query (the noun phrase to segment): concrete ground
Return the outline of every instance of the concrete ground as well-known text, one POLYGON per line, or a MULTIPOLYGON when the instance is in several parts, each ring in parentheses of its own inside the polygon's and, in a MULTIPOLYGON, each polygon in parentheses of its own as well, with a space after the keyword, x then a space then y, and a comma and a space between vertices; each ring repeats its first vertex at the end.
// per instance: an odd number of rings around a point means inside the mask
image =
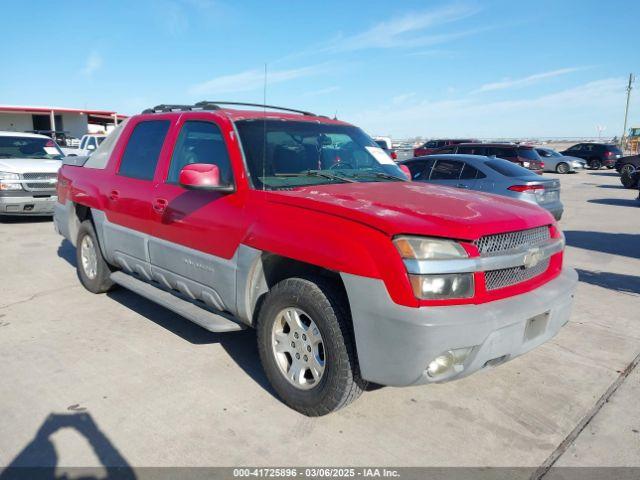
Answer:
POLYGON ((561 176, 566 215, 561 222, 568 244, 566 263, 579 270, 580 278, 572 320, 552 341, 512 362, 449 384, 402 389, 384 388, 370 391, 346 409, 322 418, 305 418, 276 400, 259 365, 254 332, 212 334, 125 290, 96 296, 84 290, 75 277, 75 250, 54 233, 51 221, 7 220, 0 224, 0 272, 0 465, 128 465, 136 466, 295 465, 480 466, 538 467, 544 465, 640 466, 640 374, 629 366, 640 353, 640 204, 633 200, 637 192, 621 189, 616 173, 606 170, 561 176))

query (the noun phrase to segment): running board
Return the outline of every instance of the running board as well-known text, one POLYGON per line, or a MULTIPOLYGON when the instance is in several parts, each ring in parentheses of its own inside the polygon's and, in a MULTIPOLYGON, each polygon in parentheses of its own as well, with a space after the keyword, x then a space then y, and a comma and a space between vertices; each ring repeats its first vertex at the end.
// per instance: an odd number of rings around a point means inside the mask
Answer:
POLYGON ((210 331, 219 333, 226 332, 244 330, 245 326, 237 322, 232 320, 230 315, 227 317, 225 313, 215 313, 200 307, 186 300, 180 298, 167 291, 154 286, 144 281, 138 279, 121 271, 111 273, 110 277, 112 281, 168 309, 210 331))

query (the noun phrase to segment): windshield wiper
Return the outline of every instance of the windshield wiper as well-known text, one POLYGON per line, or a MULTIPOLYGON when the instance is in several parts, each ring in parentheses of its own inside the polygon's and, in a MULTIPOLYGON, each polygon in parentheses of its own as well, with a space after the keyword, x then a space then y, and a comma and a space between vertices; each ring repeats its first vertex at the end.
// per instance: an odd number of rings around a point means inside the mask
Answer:
POLYGON ((397 181, 406 181, 405 179, 389 174, 382 172, 377 172, 361 171, 363 172, 358 172, 354 173, 354 177, 359 178, 357 177, 366 176, 371 176, 397 181))
POLYGON ((276 173, 275 176, 278 177, 294 177, 313 176, 326 178, 332 180, 337 180, 345 182, 353 183, 357 181, 343 176, 326 172, 322 172, 317 170, 307 170, 306 172, 292 173, 276 173))

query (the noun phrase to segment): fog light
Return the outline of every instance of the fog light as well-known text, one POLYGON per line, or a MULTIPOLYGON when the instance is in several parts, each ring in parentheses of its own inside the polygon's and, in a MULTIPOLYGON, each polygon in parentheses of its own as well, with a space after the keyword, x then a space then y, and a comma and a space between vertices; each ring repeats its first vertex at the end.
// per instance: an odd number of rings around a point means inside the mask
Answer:
POLYGON ((438 356, 430 362, 427 368, 427 375, 432 378, 442 376, 452 371, 461 372, 464 368, 464 363, 473 350, 474 347, 467 347, 458 349, 450 350, 438 356))

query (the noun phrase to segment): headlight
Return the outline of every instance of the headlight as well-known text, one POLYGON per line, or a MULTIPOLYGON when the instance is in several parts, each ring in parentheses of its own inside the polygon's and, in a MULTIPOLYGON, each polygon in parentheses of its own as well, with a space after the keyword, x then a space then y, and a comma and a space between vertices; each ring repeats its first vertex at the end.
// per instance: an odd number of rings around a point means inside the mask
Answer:
POLYGON ((473 273, 464 273, 460 274, 421 275, 415 274, 409 274, 410 281, 415 296, 420 299, 431 300, 470 298, 474 296, 474 280, 473 273))
POLYGON ((22 186, 20 182, 20 178, 18 174, 9 172, 0 172, 0 190, 22 190, 22 186))
POLYGON ((403 259, 420 260, 440 260, 466 258, 468 257, 467 253, 461 245, 455 241, 425 237, 405 236, 399 236, 392 241, 403 259))
MULTIPOLYGON (((409 278, 415 296, 420 299, 436 300, 474 297, 474 278, 472 273, 450 274, 423 274, 409 273, 409 278)), ((456 260, 468 258, 468 254, 461 244, 455 241, 435 238, 411 236, 398 236, 393 241, 406 266, 413 262, 423 262, 449 260, 456 260)))

